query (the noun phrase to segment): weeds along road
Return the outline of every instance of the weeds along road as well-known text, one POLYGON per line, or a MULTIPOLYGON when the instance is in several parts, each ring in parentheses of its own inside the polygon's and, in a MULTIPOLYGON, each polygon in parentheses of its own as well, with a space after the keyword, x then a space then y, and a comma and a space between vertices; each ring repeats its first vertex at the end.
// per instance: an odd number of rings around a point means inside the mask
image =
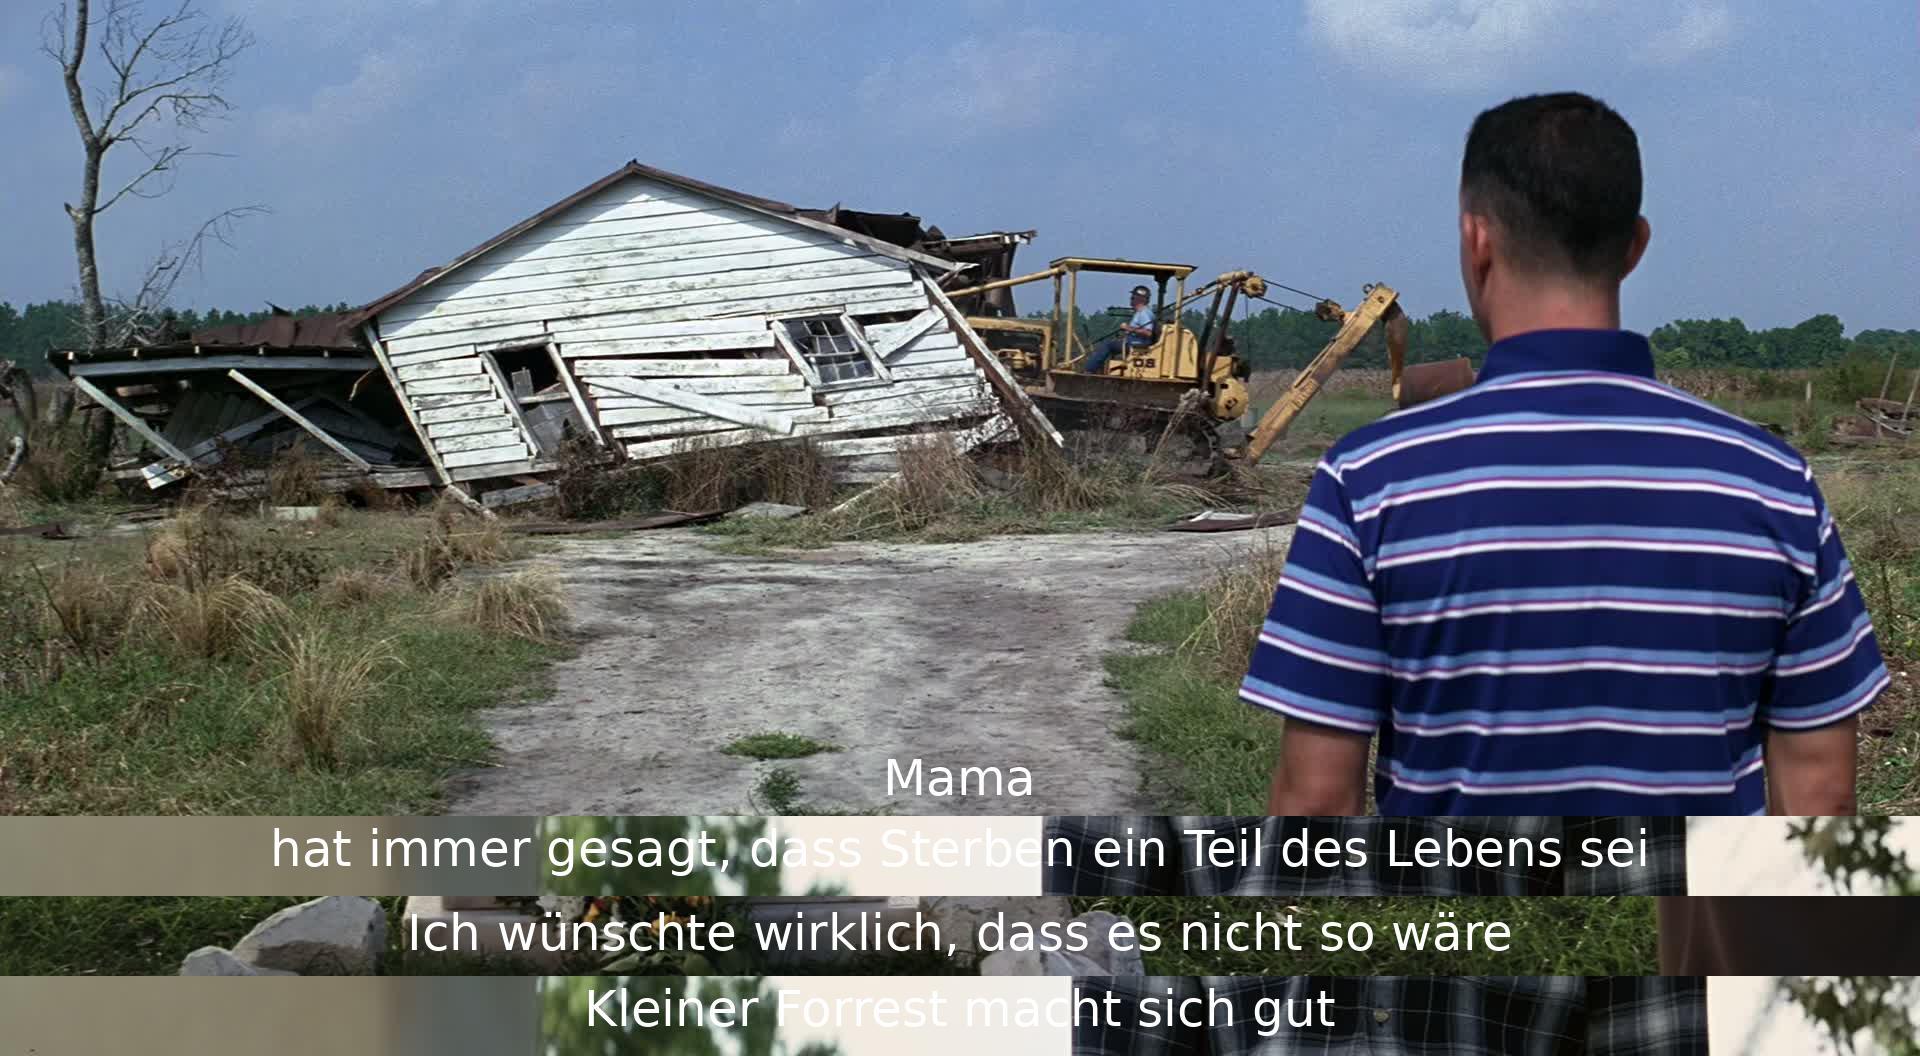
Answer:
POLYGON ((491 710, 483 716, 500 749, 497 766, 466 773, 449 788, 448 812, 468 815, 773 813, 755 787, 778 767, 799 779, 793 800, 816 812, 889 810, 901 814, 1113 814, 1146 811, 1136 749, 1114 732, 1124 721, 1124 702, 1104 684, 1103 656, 1126 647, 1121 635, 1138 604, 1161 593, 1203 585, 1218 565, 1268 545, 1285 547, 1291 527, 1219 534, 1089 533, 994 538, 963 544, 849 544, 764 557, 718 553, 693 530, 646 531, 614 539, 567 539, 532 562, 561 578, 582 643, 578 657, 559 663, 548 699, 491 710), (1033 775, 1031 795, 939 798, 887 791, 889 758, 904 768, 916 757, 927 766, 1026 767, 1033 775), (738 737, 771 731, 837 744, 842 750, 769 763, 722 753, 738 737))

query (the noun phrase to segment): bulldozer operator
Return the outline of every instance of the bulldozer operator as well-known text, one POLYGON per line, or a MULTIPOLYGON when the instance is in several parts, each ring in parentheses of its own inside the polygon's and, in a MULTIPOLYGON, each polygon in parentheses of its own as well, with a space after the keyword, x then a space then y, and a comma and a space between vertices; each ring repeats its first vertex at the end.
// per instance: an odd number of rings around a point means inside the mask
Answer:
POLYGON ((1124 347, 1147 347, 1155 340, 1155 318, 1150 303, 1152 295, 1148 286, 1140 285, 1132 288, 1130 302, 1132 313, 1128 322, 1120 327, 1120 333, 1099 343, 1088 357, 1084 367, 1086 373, 1098 375, 1104 373, 1108 361, 1124 347))

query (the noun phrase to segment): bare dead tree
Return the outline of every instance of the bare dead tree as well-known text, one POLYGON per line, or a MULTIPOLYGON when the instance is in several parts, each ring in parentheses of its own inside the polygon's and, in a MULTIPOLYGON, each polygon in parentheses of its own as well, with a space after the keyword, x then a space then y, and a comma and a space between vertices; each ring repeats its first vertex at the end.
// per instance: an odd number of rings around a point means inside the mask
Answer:
POLYGON ((208 244, 231 246, 234 227, 241 219, 268 211, 259 206, 244 206, 226 210, 207 220, 185 241, 164 245, 150 263, 133 295, 113 302, 109 316, 107 347, 120 347, 132 342, 139 333, 156 323, 171 300, 173 290, 183 275, 200 267, 208 244))
MULTIPOLYGON (((79 200, 64 205, 72 225, 82 311, 81 344, 90 351, 110 347, 116 335, 115 316, 151 310, 210 238, 224 240, 233 220, 251 210, 231 210, 208 222, 186 245, 163 252, 132 301, 117 302, 114 314, 102 293, 95 239, 98 217, 129 198, 151 199, 171 191, 179 164, 186 158, 211 153, 194 147, 192 137, 233 109, 223 92, 236 58, 254 41, 240 18, 213 21, 196 7, 196 0, 179 0, 159 15, 150 14, 142 0, 74 0, 50 13, 43 25, 43 50, 59 64, 69 106, 84 151, 79 200), (103 164, 123 146, 139 156, 129 177, 109 189, 102 184, 103 164)), ((102 412, 88 426, 88 457, 104 465, 112 443, 113 419, 102 412)), ((70 393, 53 412, 62 421, 72 410, 70 393)))
POLYGON ((8 484, 17 473, 29 451, 29 433, 39 414, 37 394, 32 376, 10 360, 0 360, 0 395, 13 407, 14 435, 7 441, 7 458, 4 469, 0 469, 0 485, 8 484))

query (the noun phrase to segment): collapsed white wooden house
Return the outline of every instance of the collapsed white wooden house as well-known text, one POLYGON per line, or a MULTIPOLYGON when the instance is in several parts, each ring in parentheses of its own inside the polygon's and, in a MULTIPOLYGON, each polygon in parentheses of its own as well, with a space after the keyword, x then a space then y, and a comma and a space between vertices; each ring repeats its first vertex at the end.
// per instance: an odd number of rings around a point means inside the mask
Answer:
POLYGON ((90 399, 104 407, 129 428, 135 457, 109 468, 112 477, 160 489, 219 467, 221 487, 234 494, 266 494, 271 459, 295 445, 303 445, 316 456, 316 487, 340 492, 365 484, 390 489, 424 488, 434 483, 412 429, 374 359, 340 313, 296 317, 277 310, 262 321, 205 328, 191 333, 146 333, 124 346, 95 351, 56 350, 48 360, 90 399))
POLYGON ((819 214, 681 177, 633 162, 370 304, 351 317, 404 405, 441 483, 503 488, 550 470, 569 435, 644 461, 699 447, 807 439, 849 481, 890 473, 893 456, 908 435, 932 433, 968 449, 1033 428, 1057 443, 1057 435, 939 287, 967 265, 822 220, 819 214))

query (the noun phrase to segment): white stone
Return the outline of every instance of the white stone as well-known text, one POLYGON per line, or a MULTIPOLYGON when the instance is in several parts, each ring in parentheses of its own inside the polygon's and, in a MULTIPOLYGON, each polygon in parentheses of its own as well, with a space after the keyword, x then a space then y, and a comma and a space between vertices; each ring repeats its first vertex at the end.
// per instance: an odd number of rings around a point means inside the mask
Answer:
MULTIPOLYGON (((1047 923, 1065 924, 1071 916, 1068 900, 1061 896, 998 897, 932 896, 922 899, 922 907, 927 917, 937 924, 944 939, 954 944, 957 953, 968 956, 979 952, 978 935, 981 925, 1001 917, 1009 924, 1024 922, 1037 926, 1047 923)), ((999 945, 1005 945, 1007 938, 1003 930, 999 945)))
POLYGON ((1116 974, 1107 970, 1105 966, 1082 955, 1065 951, 1046 953, 1030 950, 1016 951, 1001 951, 985 957, 978 966, 979 974, 985 976, 1104 976, 1116 974))
POLYGON ((206 946, 192 952, 184 959, 178 974, 184 976, 286 976, 296 973, 257 968, 225 949, 215 946, 206 946))
POLYGON ((729 516, 736 518, 759 518, 775 520, 792 519, 808 512, 806 507, 761 501, 750 503, 733 511, 729 516))
POLYGON ((316 975, 375 975, 387 940, 385 912, 377 902, 363 897, 327 896, 277 912, 250 931, 233 949, 233 955, 257 968, 316 975))
POLYGON ((1105 967, 1105 974, 1120 976, 1146 975, 1143 957, 1137 946, 1138 933, 1124 917, 1105 911, 1093 911, 1074 918, 1075 922, 1083 925, 1088 938, 1088 948, 1085 952, 1086 958, 1105 967), (1120 926, 1128 938, 1126 950, 1115 949, 1110 940, 1115 926, 1120 926))
POLYGON ((986 956, 978 965, 979 974, 983 976, 1038 976, 1046 974, 1041 954, 1031 950, 1018 951, 1001 951, 986 956))

